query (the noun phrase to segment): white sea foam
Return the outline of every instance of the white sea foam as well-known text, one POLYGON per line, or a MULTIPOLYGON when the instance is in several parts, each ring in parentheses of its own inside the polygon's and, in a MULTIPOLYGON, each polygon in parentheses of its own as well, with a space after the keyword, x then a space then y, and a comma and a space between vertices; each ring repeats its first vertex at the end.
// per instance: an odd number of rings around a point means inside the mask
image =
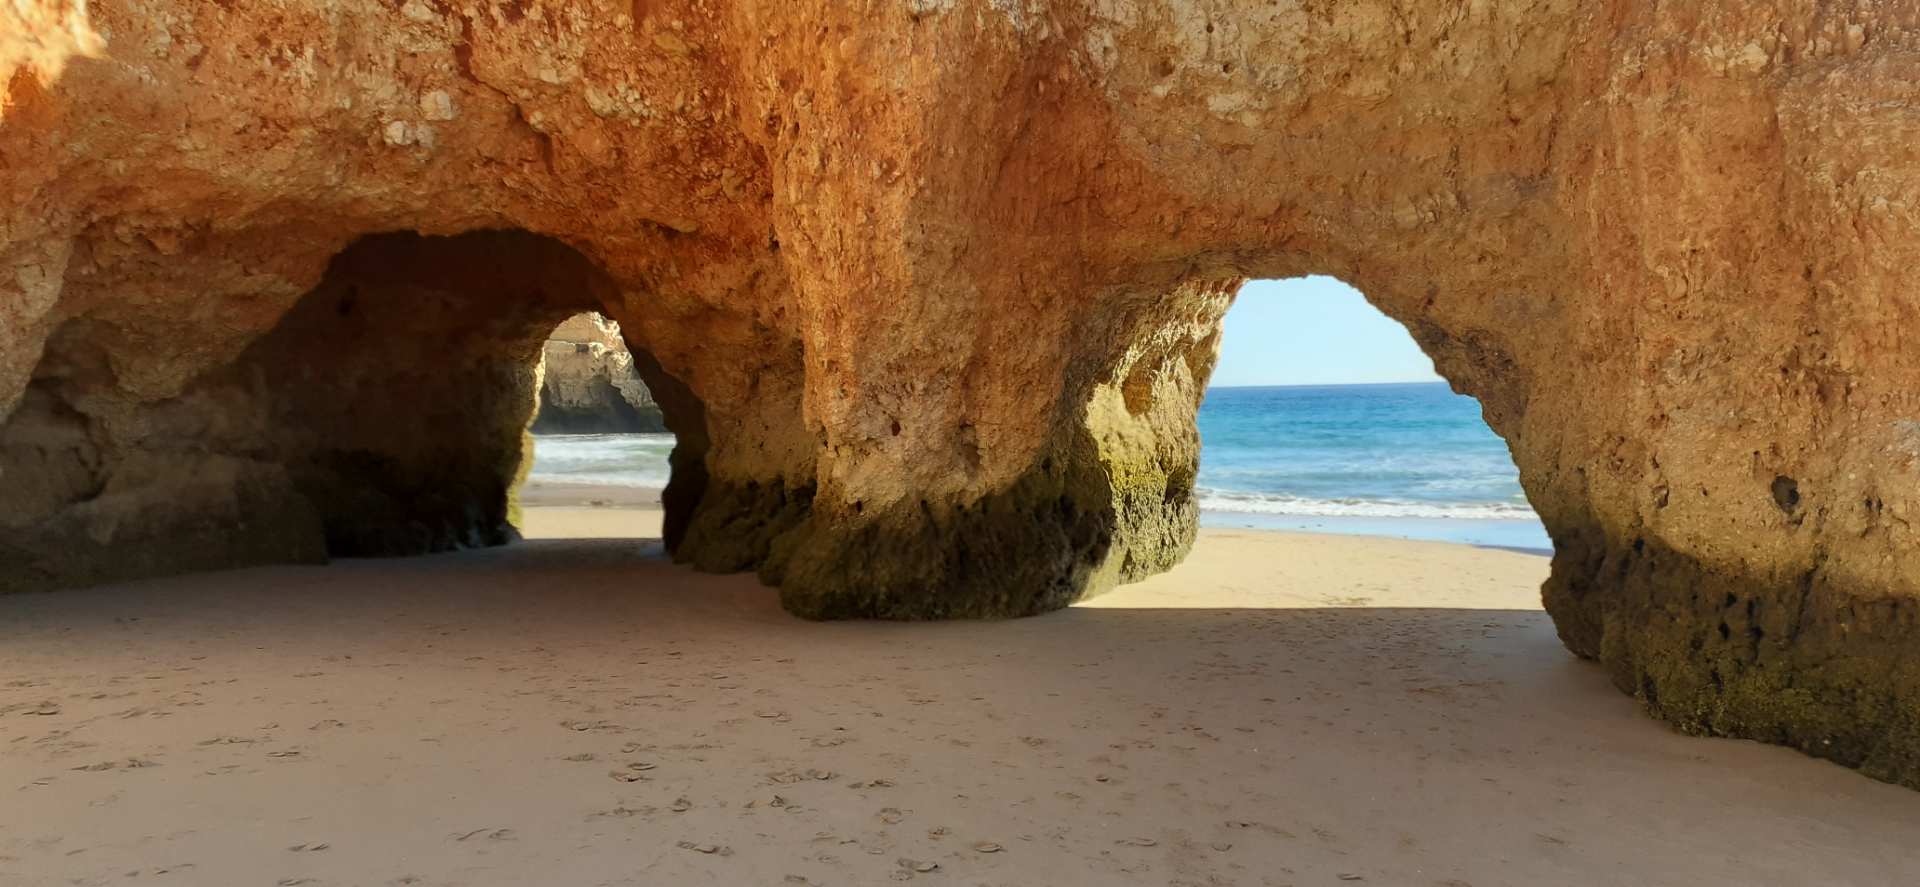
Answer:
MULTIPOLYGON (((1195 492, 1202 510, 1215 513, 1288 516, 1497 520, 1537 520, 1535 513, 1522 501, 1471 501, 1421 500, 1388 496, 1319 498, 1282 493, 1198 487, 1195 492)), ((535 438, 536 457, 529 477, 541 481, 658 489, 665 487, 669 477, 667 458, 675 440, 671 434, 542 436, 535 438)), ((1477 476, 1474 483, 1462 483, 1462 492, 1490 486, 1477 476)), ((1357 486, 1364 478, 1356 474, 1354 482, 1357 486)))
POLYGON ((669 478, 668 456, 675 442, 672 434, 616 434, 601 435, 535 436, 534 441, 534 459, 528 477, 539 481, 657 489, 664 488, 669 478))
POLYGON ((604 473, 563 473, 543 472, 536 469, 528 474, 529 480, 556 483, 596 486, 627 487, 656 490, 664 489, 669 479, 669 473, 664 470, 657 472, 628 471, 604 473))
POLYGON ((1279 494, 1269 494, 1199 488, 1195 491, 1201 508, 1206 511, 1251 514, 1341 517, 1389 517, 1467 519, 1538 519, 1535 514, 1525 503, 1491 502, 1459 503, 1347 498, 1339 499, 1318 499, 1279 494))

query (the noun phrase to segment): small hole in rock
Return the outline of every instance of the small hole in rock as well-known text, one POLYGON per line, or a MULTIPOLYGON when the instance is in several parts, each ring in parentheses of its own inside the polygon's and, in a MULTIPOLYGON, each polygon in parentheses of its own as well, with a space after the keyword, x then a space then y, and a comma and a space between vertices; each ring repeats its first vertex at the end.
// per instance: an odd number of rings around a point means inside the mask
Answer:
POLYGON ((1771 483, 1771 493, 1776 504, 1784 513, 1790 513, 1798 506, 1800 499, 1796 480, 1786 476, 1777 476, 1771 483))

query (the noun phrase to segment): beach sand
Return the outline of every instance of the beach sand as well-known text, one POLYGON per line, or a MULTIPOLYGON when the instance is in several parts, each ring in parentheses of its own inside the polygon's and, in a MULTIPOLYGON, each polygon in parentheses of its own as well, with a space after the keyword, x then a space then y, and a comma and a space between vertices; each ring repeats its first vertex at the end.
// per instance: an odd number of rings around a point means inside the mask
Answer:
POLYGON ((1206 530, 1185 566, 1054 615, 996 623, 805 623, 789 617, 752 577, 699 575, 664 559, 644 495, 530 494, 525 544, 445 556, 242 570, 0 600, 0 884, 361 885, 868 885, 1276 885, 1895 884, 1920 878, 1920 795, 1777 747, 1674 735, 1561 647, 1537 601, 1544 557, 1458 545, 1262 531, 1206 530))

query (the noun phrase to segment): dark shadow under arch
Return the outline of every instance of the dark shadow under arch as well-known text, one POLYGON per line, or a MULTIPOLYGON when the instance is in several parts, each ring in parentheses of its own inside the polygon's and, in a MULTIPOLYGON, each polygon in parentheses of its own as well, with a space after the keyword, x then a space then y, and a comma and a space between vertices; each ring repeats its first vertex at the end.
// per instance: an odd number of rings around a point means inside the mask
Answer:
MULTIPOLYGON (((0 489, 0 504, 13 518, 0 526, 0 571, 9 589, 66 586, 250 563, 311 562, 331 557, 405 555, 500 544, 518 538, 514 490, 527 462, 526 431, 536 405, 541 347, 556 324, 575 314, 622 305, 619 287, 584 254, 552 238, 518 230, 473 232, 445 238, 400 231, 363 236, 334 257, 319 284, 299 299, 270 331, 171 399, 133 404, 99 395, 113 380, 89 358, 87 320, 73 321, 73 334, 54 336, 25 406, 0 431, 0 470, 47 476, 46 465, 67 466, 54 482, 0 489)), ((675 469, 702 463, 707 441, 700 401, 637 347, 636 361, 682 443, 675 469)), ((704 471, 676 470, 669 497, 670 524, 683 528, 704 487, 704 471)))

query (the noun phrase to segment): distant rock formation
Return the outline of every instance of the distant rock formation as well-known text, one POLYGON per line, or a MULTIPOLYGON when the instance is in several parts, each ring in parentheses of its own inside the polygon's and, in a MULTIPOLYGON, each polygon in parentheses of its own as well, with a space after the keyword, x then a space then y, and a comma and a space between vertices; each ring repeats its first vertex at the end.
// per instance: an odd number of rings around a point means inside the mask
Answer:
POLYGON ((531 431, 540 434, 569 434, 667 432, 660 408, 635 369, 634 360, 621 337, 619 324, 595 312, 574 316, 559 326, 544 345, 540 405, 531 431))

